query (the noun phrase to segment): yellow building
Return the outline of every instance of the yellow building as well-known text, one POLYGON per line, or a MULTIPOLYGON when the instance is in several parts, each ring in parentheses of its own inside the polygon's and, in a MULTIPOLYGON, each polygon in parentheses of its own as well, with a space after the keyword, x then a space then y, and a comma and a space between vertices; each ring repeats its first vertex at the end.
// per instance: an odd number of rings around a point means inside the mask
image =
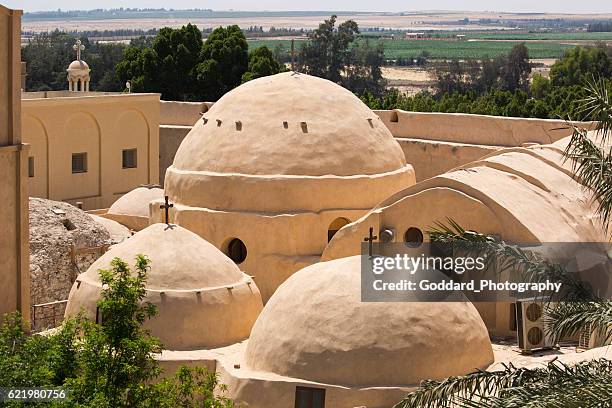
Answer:
POLYGON ((31 196, 73 203, 81 202, 84 209, 94 209, 107 208, 122 195, 143 184, 158 184, 159 177, 159 94, 132 94, 58 91, 22 93, 22 116, 24 142, 32 144, 27 167, 31 196))

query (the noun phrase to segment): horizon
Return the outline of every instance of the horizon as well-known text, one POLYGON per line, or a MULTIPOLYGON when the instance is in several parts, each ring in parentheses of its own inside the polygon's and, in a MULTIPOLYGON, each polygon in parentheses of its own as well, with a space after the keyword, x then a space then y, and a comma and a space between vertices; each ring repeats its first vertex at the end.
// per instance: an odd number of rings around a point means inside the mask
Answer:
POLYGON ((259 2, 260 7, 252 8, 253 4, 245 0, 222 1, 216 0, 208 1, 206 5, 194 0, 181 0, 175 1, 173 7, 169 7, 167 2, 159 0, 132 0, 127 5, 125 1, 119 0, 106 1, 103 8, 83 8, 80 1, 72 0, 6 0, 1 3, 10 8, 21 9, 29 13, 56 11, 89 11, 97 9, 102 9, 106 10, 124 8, 151 9, 162 9, 180 11, 195 9, 210 9, 221 12, 338 12, 398 13, 403 12, 419 13, 430 12, 437 13, 452 12, 475 13, 489 12, 500 13, 518 13, 525 14, 532 13, 555 14, 591 14, 612 13, 612 2, 605 4, 595 0, 586 0, 576 4, 560 4, 556 1, 544 0, 537 3, 521 0, 508 0, 499 5, 494 5, 489 1, 475 0, 458 3, 450 0, 431 0, 427 2, 400 2, 396 0, 381 0, 376 2, 377 9, 371 9, 371 2, 360 0, 349 1, 345 0, 335 1, 332 8, 328 2, 321 0, 311 0, 306 6, 299 9, 286 8, 287 2, 275 0, 266 0, 259 2), (425 3, 426 7, 419 7, 410 3, 425 3))

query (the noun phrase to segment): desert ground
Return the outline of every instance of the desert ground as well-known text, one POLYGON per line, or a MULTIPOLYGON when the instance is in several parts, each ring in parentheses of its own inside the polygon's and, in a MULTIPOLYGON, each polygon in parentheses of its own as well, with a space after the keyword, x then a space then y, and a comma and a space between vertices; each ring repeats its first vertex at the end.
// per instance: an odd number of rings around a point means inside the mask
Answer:
MULTIPOLYGON (((127 28, 144 30, 166 26, 173 27, 179 27, 189 22, 193 23, 202 28, 216 27, 222 25, 237 24, 242 27, 255 26, 262 26, 265 30, 271 27, 314 28, 324 19, 324 14, 319 15, 295 16, 195 18, 171 18, 115 19, 87 20, 83 19, 62 21, 56 20, 36 20, 34 16, 25 16, 22 26, 24 31, 41 32, 57 29, 69 31, 76 30, 82 31, 89 30, 110 30, 127 28)), ((362 28, 373 27, 382 27, 390 29, 415 30, 455 30, 459 29, 480 30, 505 29, 501 26, 472 24, 466 25, 459 22, 465 18, 472 20, 486 19, 503 20, 537 20, 562 18, 568 20, 577 20, 594 18, 601 19, 612 19, 612 14, 585 15, 573 14, 523 14, 488 12, 406 12, 404 13, 375 13, 348 15, 341 15, 338 20, 354 19, 362 28)))

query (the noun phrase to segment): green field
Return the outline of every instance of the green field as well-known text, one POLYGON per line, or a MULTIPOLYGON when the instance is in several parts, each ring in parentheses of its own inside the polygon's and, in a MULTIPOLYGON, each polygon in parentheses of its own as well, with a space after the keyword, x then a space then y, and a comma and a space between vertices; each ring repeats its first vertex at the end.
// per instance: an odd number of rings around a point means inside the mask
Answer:
POLYGON ((612 32, 570 32, 548 33, 506 33, 502 32, 488 33, 464 33, 467 39, 473 39, 506 40, 517 40, 521 41, 538 40, 565 41, 571 41, 575 40, 582 41, 593 41, 612 40, 612 32))
MULTIPOLYGON (((427 51, 432 59, 472 59, 493 58, 508 53, 514 45, 521 41, 494 42, 488 41, 451 41, 429 40, 399 40, 383 39, 385 54, 386 59, 417 57, 423 51, 427 51)), ((538 43, 527 43, 531 58, 559 58, 563 56, 564 52, 573 46, 554 42, 538 43)), ((286 50, 290 50, 290 40, 280 40, 266 39, 249 41, 249 46, 254 48, 265 45, 272 49, 280 43, 286 50)), ((296 41, 296 49, 299 50, 302 41, 296 41)))

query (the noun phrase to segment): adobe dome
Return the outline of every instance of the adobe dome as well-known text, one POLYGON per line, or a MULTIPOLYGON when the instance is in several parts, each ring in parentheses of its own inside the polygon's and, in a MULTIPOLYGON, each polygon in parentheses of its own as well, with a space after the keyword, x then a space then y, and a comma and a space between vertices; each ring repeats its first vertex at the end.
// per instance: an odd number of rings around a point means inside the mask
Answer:
POLYGON ((68 71, 82 71, 89 72, 90 70, 89 66, 88 65, 85 61, 81 60, 76 60, 72 62, 71 62, 69 66, 68 67, 68 71))
POLYGON ((207 208, 241 210, 251 209, 277 211, 291 209, 350 208, 364 208, 365 199, 370 207, 394 192, 414 183, 413 167, 406 164, 402 149, 378 116, 349 91, 327 80, 303 74, 287 72, 250 81, 224 95, 196 124, 179 147, 172 166, 167 170, 165 189, 171 200, 175 203, 207 208), (358 193, 362 197, 358 200, 346 201, 358 193), (364 189, 368 189, 367 198, 364 198, 364 189), (282 200, 270 199, 278 195, 282 200))
POLYGON ((74 315, 83 307, 90 316, 94 317, 101 287, 98 270, 110 268, 111 260, 118 257, 132 265, 138 254, 145 254, 151 261, 147 279, 145 300, 158 306, 158 315, 145 324, 159 338, 167 349, 183 350, 218 347, 235 343, 248 337, 251 328, 262 308, 261 296, 257 287, 248 276, 241 272, 235 264, 214 246, 190 231, 175 225, 153 224, 125 241, 114 246, 94 263, 85 273, 80 274, 72 288, 65 315, 74 315))
POLYGON ((468 302, 451 302, 427 303, 407 302, 389 303, 361 302, 361 262, 358 256, 311 265, 297 272, 281 285, 269 300, 253 328, 246 350, 246 362, 249 369, 273 373, 288 377, 329 384, 369 387, 382 386, 406 386, 418 384, 425 379, 441 379, 449 376, 466 374, 478 368, 485 369, 493 360, 492 348, 485 325, 473 305, 468 302))
POLYGON ((138 231, 143 229, 149 225, 149 202, 164 198, 164 189, 157 187, 142 186, 136 188, 125 194, 112 204, 104 216, 120 223, 134 230, 138 231))

